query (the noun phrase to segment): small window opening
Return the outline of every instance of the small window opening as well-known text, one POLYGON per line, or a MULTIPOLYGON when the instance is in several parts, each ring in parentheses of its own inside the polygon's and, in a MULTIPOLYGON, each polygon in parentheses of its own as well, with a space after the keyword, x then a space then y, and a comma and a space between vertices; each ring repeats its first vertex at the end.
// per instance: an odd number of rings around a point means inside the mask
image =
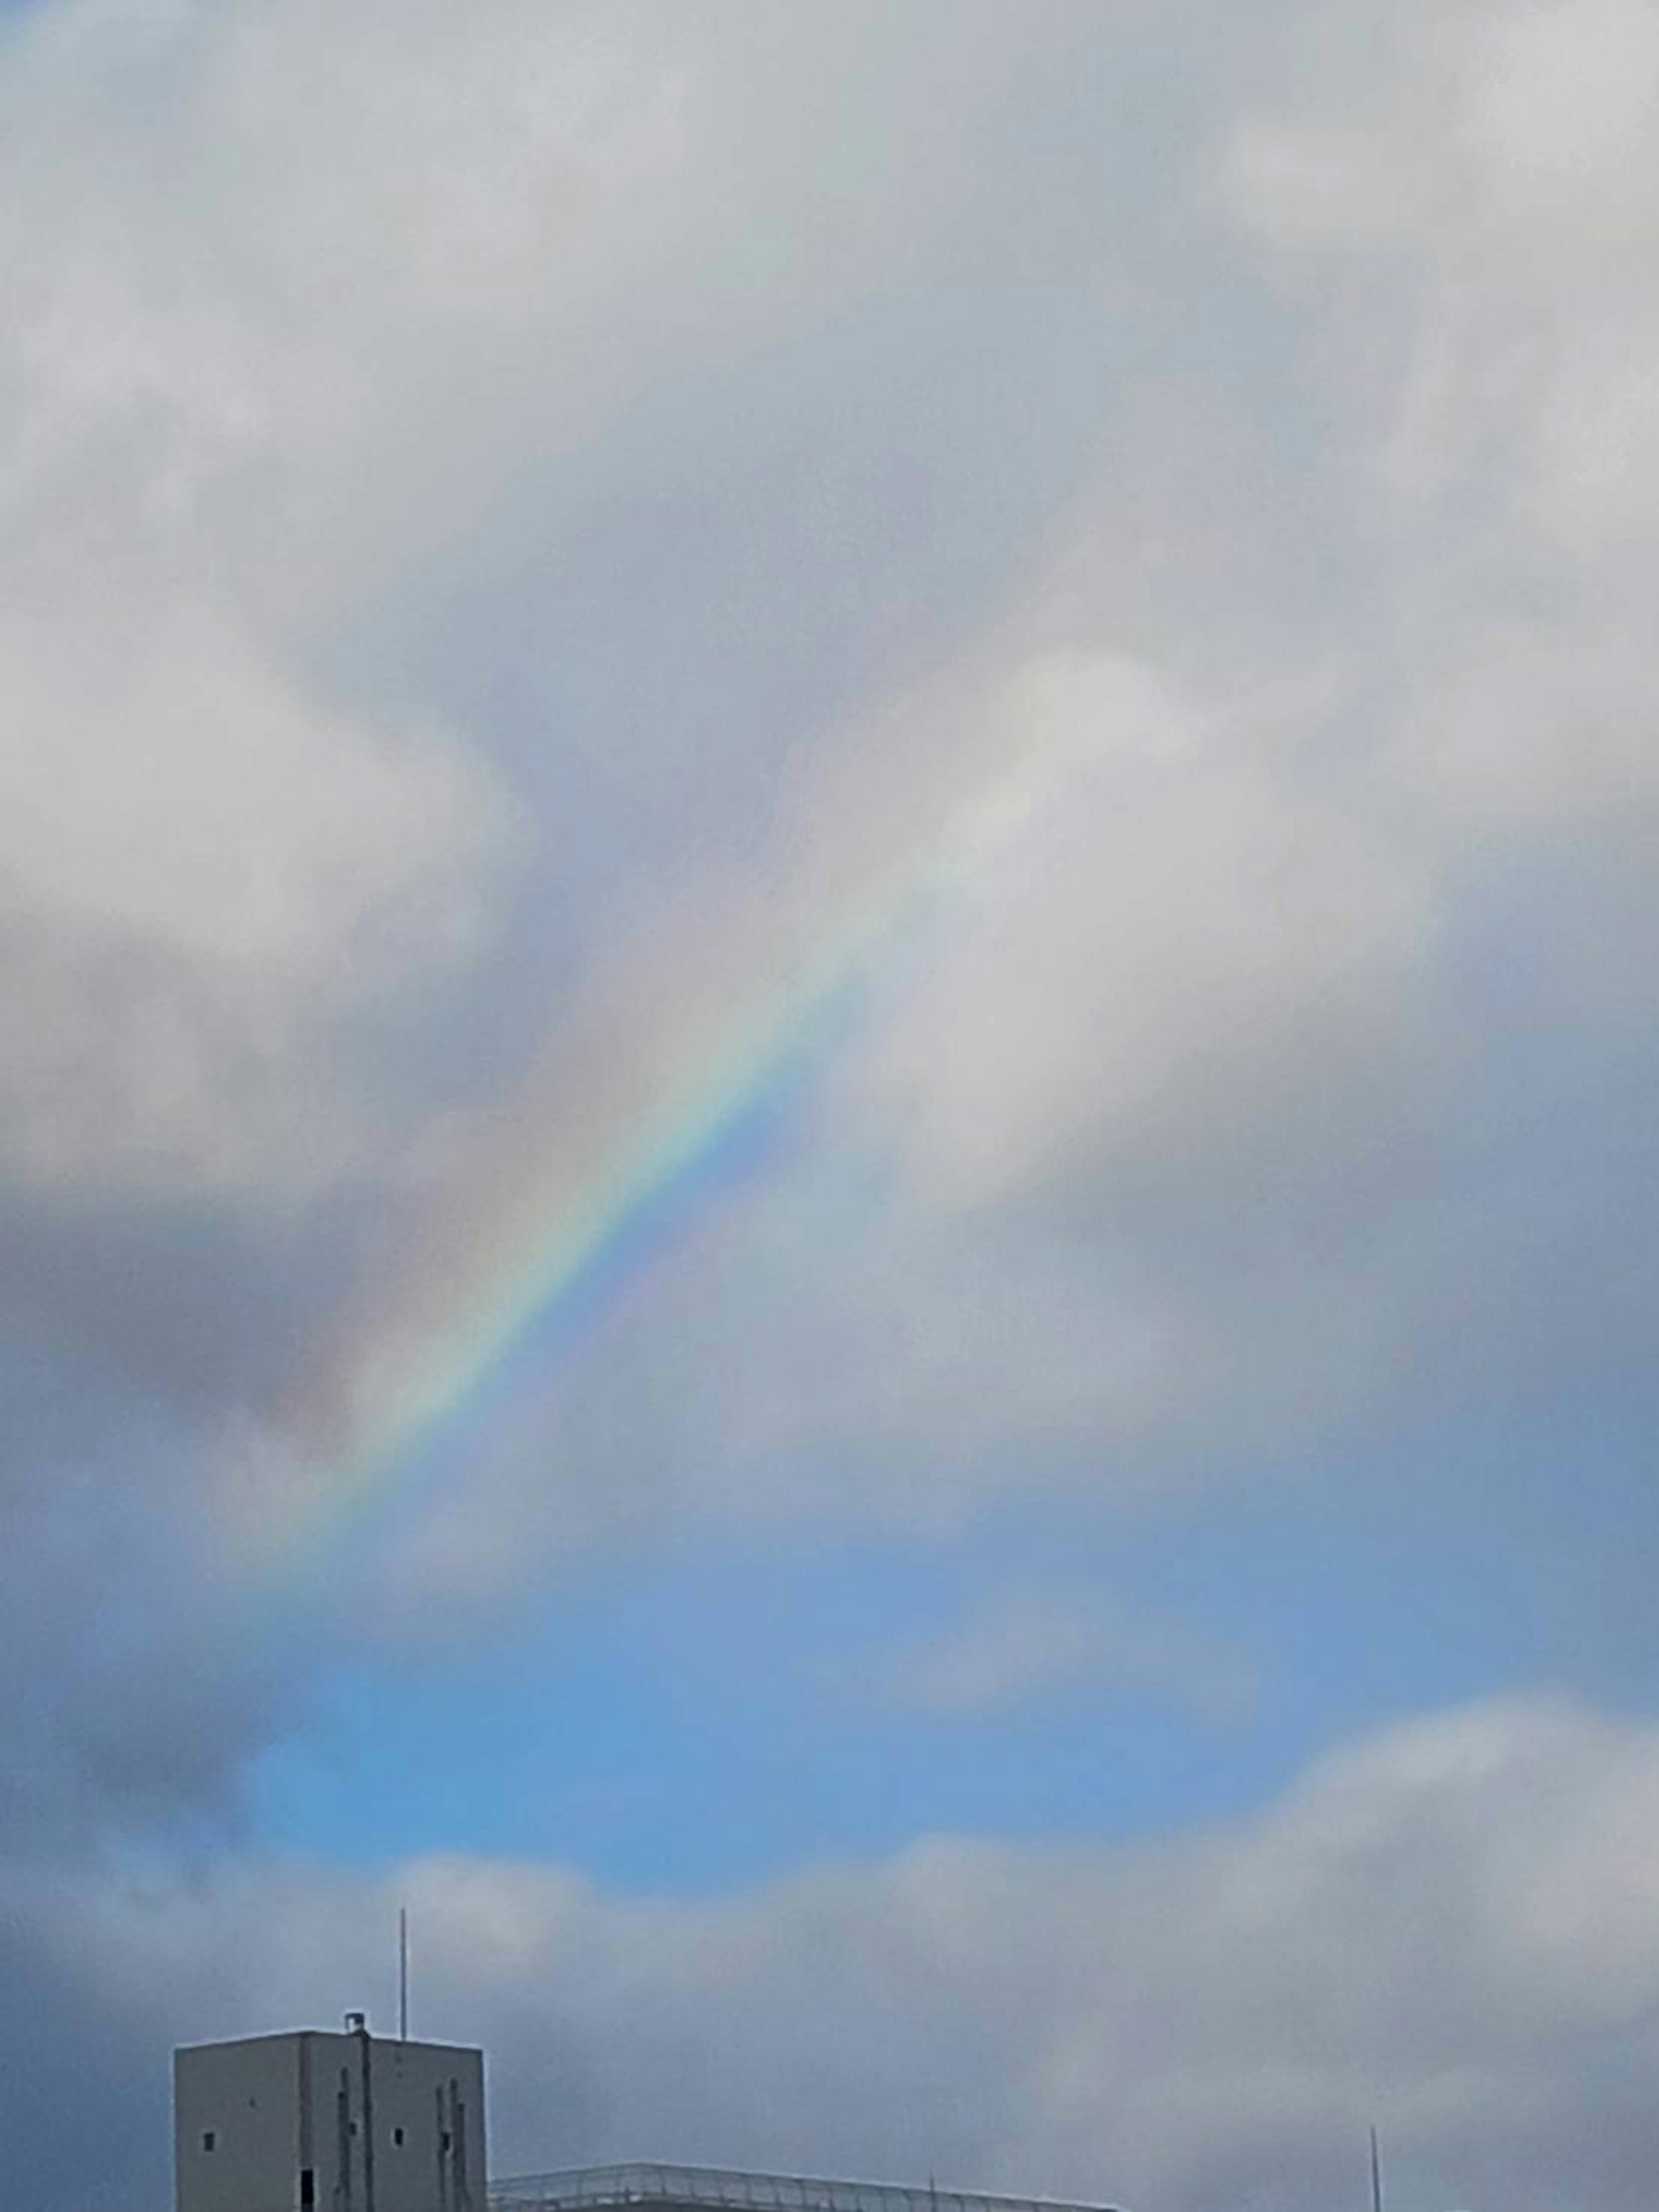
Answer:
POLYGON ((211 2153, 215 2150, 216 2143, 216 2133, 213 2130, 205 2130, 202 2137, 202 2147, 204 2153, 211 2153))
POLYGON ((307 2168, 301 2170, 300 2179, 300 2204, 303 2211, 315 2205, 315 2179, 313 2169, 307 2168))
POLYGON ((404 2142, 404 2130, 400 2125, 392 2130, 394 2146, 402 2147, 404 2142))

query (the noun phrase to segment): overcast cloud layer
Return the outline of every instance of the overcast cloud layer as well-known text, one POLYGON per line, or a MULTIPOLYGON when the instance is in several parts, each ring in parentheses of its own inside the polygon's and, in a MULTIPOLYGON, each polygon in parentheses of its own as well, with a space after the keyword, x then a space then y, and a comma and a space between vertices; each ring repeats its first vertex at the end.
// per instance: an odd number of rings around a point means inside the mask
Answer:
MULTIPOLYGON (((1659 15, 1638 0, 1315 0, 1302 6, 908 0, 817 8, 533 0, 40 0, 0 14, 0 2047, 24 2089, 12 2162, 36 2212, 160 2204, 167 2042, 334 2014, 380 1972, 366 1922, 416 1899, 434 2016, 495 2051, 502 2164, 647 2152, 893 2172, 1164 2205, 1329 2205, 1382 2117, 1406 2203, 1620 2212, 1650 2200, 1659 1827, 1649 1609, 1659 782, 1650 640, 1659 569, 1659 15), (267 1755, 322 1729, 342 1669, 485 1668, 506 1624, 628 1562, 823 1545, 948 1562, 955 1611, 887 1619, 850 1583, 834 1700, 938 1739, 1066 1708, 1102 1717, 1079 1818, 1051 1835, 915 1837, 895 1854, 829 1827, 803 1866, 711 1898, 637 1895, 607 1875, 366 1833, 380 1875, 272 1848, 250 1784, 267 1755), (1134 1534, 1382 1512, 1433 1562, 1470 1544, 1469 1611, 1500 1551, 1540 1600, 1539 1662, 1494 1698, 1264 1759, 1255 1810, 1128 1848, 1106 1818, 1124 1701, 1217 1733, 1291 1730, 1286 1681, 1224 1621, 1147 1601, 1099 1563, 1134 1534), (271 1565, 490 1284, 492 1261, 613 1162, 834 944, 932 862, 948 887, 799 1045, 753 1145, 613 1297, 516 1376, 511 1399, 308 1576, 271 1565), (1025 829, 952 877, 939 854, 988 793, 1026 804, 1025 829)), ((1364 1671, 1329 1622, 1297 1646, 1309 1674, 1364 1671)))

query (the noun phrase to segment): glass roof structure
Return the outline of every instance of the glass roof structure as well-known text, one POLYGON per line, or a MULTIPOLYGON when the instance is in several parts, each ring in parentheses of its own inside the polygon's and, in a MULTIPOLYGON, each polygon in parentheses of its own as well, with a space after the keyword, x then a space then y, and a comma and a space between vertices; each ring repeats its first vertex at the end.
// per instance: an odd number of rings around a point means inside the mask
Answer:
POLYGON ((1062 2204, 1052 2200, 987 2194, 939 2188, 839 2180, 652 2163, 574 2169, 491 2182, 489 2193, 490 2212, 622 2212, 622 2208, 711 2208, 711 2212, 1110 2212, 1110 2208, 1062 2204))

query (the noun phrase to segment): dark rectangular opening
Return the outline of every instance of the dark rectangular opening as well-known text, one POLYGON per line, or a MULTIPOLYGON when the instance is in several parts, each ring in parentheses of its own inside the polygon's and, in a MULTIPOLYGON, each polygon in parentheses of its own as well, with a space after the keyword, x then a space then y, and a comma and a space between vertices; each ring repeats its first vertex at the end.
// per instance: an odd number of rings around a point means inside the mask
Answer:
POLYGON ((404 2131, 402 2126, 398 2126, 393 2129, 392 2133, 394 2146, 402 2147, 404 2142, 404 2131))
POLYGON ((300 2204, 302 2209, 313 2207, 315 2203, 315 2177, 313 2169, 307 2168, 300 2172, 300 2204))
POLYGON ((202 2137, 202 2148, 204 2153, 211 2153, 216 2149, 216 2136, 215 2130, 205 2130, 202 2137))

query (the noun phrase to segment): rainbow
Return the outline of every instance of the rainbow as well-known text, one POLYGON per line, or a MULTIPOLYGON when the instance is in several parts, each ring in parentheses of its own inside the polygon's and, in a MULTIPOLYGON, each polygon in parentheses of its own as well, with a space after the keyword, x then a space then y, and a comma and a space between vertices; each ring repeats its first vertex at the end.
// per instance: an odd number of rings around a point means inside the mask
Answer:
POLYGON ((461 1446, 475 1447, 494 1417, 633 1281, 673 1246, 720 1191, 749 1171, 831 1043, 859 1016, 873 981, 1006 861, 1022 860, 1021 884, 1030 881, 1034 834, 1042 823, 1072 819, 1068 801, 1106 751, 1101 733, 1088 731, 1028 748, 945 814, 920 849, 852 901, 796 969, 754 999, 619 1134, 572 1191, 550 1159, 513 1164, 511 1218, 474 1253, 349 1419, 349 1435, 307 1498, 296 1502, 282 1551, 289 1560, 336 1553, 390 1506, 451 1475, 461 1446))

